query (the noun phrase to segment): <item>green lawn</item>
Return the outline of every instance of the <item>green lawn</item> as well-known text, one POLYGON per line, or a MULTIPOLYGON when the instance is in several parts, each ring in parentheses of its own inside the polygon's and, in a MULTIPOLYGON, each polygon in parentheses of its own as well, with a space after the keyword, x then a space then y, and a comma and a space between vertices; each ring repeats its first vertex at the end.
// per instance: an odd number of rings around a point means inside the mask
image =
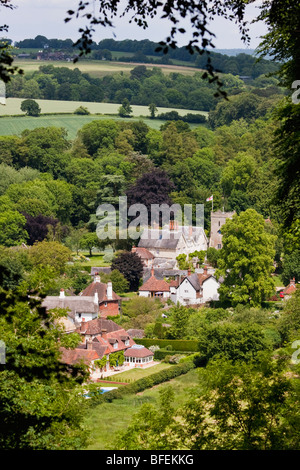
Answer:
POLYGON ((121 382, 130 379, 133 381, 146 377, 150 375, 161 371, 162 370, 172 367, 172 365, 165 363, 160 362, 157 365, 143 369, 141 368, 134 368, 124 372, 119 373, 111 377, 112 382, 116 376, 117 380, 121 382))
MULTIPOLYGON (((88 252, 79 252, 79 255, 81 255, 87 258, 89 259, 87 259, 82 261, 82 268, 99 267, 107 267, 111 264, 104 261, 103 262, 104 253, 100 253, 94 254, 90 257, 88 252)), ((72 253, 74 254, 72 255, 76 257, 76 253, 72 253)))
MULTIPOLYGON (((142 404, 147 403, 155 403, 159 396, 159 390, 167 384, 163 383, 136 395, 125 396, 123 399, 114 400, 110 403, 104 403, 87 410, 85 418, 85 425, 90 429, 90 442, 88 450, 110 450, 114 448, 114 441, 119 431, 124 431, 131 421, 132 415, 137 412, 142 404)), ((180 406, 190 395, 190 388, 198 385, 198 370, 192 370, 186 374, 173 379, 169 382, 174 388, 176 400, 176 406, 180 406)))

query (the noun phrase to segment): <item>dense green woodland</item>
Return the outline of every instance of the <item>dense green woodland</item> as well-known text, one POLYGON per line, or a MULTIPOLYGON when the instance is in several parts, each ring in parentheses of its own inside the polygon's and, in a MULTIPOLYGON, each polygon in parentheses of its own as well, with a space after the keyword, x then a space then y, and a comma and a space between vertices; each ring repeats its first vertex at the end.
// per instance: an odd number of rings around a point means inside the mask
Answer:
MULTIPOLYGON (((103 416, 118 400, 126 408, 127 397, 198 369, 198 385, 192 389, 186 386, 184 399, 178 403, 172 386, 160 387, 160 399, 140 405, 128 426, 113 422, 110 449, 133 450, 300 450, 299 374, 300 289, 281 301, 275 294, 275 279, 287 286, 291 277, 300 280, 299 104, 289 98, 292 85, 299 77, 299 34, 300 6, 291 0, 263 1, 261 15, 269 30, 260 44, 261 54, 281 64, 276 80, 259 71, 246 86, 231 72, 225 76, 229 100, 213 97, 218 85, 201 80, 197 72, 192 78, 174 74, 165 77, 160 71, 137 67, 130 74, 105 77, 96 81, 78 70, 68 71, 63 68, 44 67, 30 76, 16 76, 7 87, 11 96, 39 98, 48 93, 56 99, 82 99, 83 88, 100 93, 99 98, 132 105, 137 98, 147 105, 155 120, 155 106, 175 106, 190 107, 192 99, 196 109, 209 111, 208 123, 192 128, 182 120, 169 120, 156 131, 142 121, 105 119, 95 120, 83 126, 72 142, 63 128, 38 128, 16 136, 0 137, 0 329, 1 333, 0 356, 3 360, 3 341, 6 347, 6 361, 0 360, 0 447, 6 449, 84 449, 93 437, 85 425, 85 416, 103 416), (208 250, 206 256, 218 279, 222 278, 219 301, 198 309, 167 303, 167 326, 162 314, 163 303, 134 295, 143 276, 140 258, 130 251, 133 241, 117 238, 110 246, 96 237, 96 208, 103 202, 117 204, 119 196, 126 195, 130 204, 140 202, 148 207, 153 203, 205 204, 205 228, 209 234, 211 203, 205 200, 214 194, 214 209, 234 210, 236 214, 222 227, 223 245, 221 250, 208 250), (67 367, 60 359, 60 346, 74 348, 80 338, 75 334, 66 335, 61 321, 67 313, 57 308, 47 314, 39 302, 44 296, 58 293, 62 286, 68 294, 78 294, 90 282, 89 267, 82 262, 81 249, 95 256, 92 248, 108 249, 103 260, 112 267, 112 273, 101 276, 103 281, 110 279, 116 292, 130 297, 123 302, 122 315, 113 319, 125 328, 143 328, 147 339, 163 346, 156 355, 171 367, 89 400, 82 398, 82 383, 90 389, 86 367, 80 364, 67 367)), ((207 16, 233 14, 239 24, 241 35, 246 34, 242 24, 245 2, 235 0, 227 3, 216 1, 217 10, 211 12, 203 2, 167 3, 166 16, 172 20, 174 12, 184 18, 187 10, 195 15, 191 20, 204 47, 208 46, 206 24, 207 16)), ((0 73, 6 80, 10 61, 3 49, 0 53, 0 73)), ((155 3, 144 2, 138 15, 152 16, 155 3)), ((90 46, 91 30, 83 30, 82 50, 90 46)), ((106 21, 111 5, 100 1, 106 21)), ((129 2, 128 9, 132 10, 141 2, 129 2)), ((173 31, 167 43, 175 47, 173 31)), ((7 6, 6 0, 0 0, 0 6, 7 6)), ((202 252, 196 255, 203 261, 202 252)))
MULTIPOLYGON (((36 99, 49 99, 73 101, 87 101, 120 103, 127 98, 132 105, 148 105, 152 103, 160 107, 172 107, 205 111, 211 111, 220 102, 220 98, 215 97, 217 86, 204 81, 201 72, 197 71, 194 75, 188 76, 176 72, 165 75, 158 66, 150 69, 143 65, 135 66, 130 73, 121 72, 117 74, 107 75, 102 78, 94 78, 76 68, 72 70, 68 68, 50 65, 41 65, 38 71, 24 75, 16 75, 7 86, 7 97, 31 98, 36 99)), ((237 75, 230 73, 221 76, 227 93, 234 95, 241 94, 245 91, 250 91, 256 96, 250 97, 257 102, 253 105, 258 107, 259 98, 274 100, 278 95, 282 95, 283 91, 278 85, 278 80, 261 74, 246 85, 237 75)))
MULTIPOLYGON (((278 184, 275 171, 277 160, 273 153, 272 135, 277 126, 268 109, 265 115, 256 119, 249 114, 237 120, 233 118, 238 109, 235 96, 231 101, 220 103, 210 115, 209 120, 214 123, 213 129, 203 125, 192 129, 181 120, 165 122, 159 130, 151 129, 142 121, 116 121, 112 119, 95 120, 80 129, 75 141, 69 141, 65 130, 61 128, 39 128, 25 131, 19 136, 0 136, 1 175, 0 180, 1 244, 8 247, 24 242, 31 245, 48 237, 64 242, 72 231, 82 229, 94 232, 97 223, 96 208, 103 202, 117 203, 119 196, 134 194, 128 202, 145 202, 145 195, 139 200, 139 179, 149 180, 149 175, 161 170, 165 172, 170 184, 163 183, 161 201, 168 195, 169 202, 183 204, 205 204, 205 228, 209 234, 211 202, 205 202, 210 195, 214 194, 214 210, 223 209, 240 213, 251 208, 272 222, 272 229, 277 237, 275 258, 279 274, 284 269, 286 282, 293 273, 298 281, 299 269, 291 269, 291 258, 299 259, 297 244, 290 233, 282 228, 280 207, 274 198, 278 184), (53 227, 50 236, 47 228, 49 224, 53 227)), ((246 107, 252 105, 253 113, 258 112, 247 94, 238 96, 242 106, 242 97, 246 107)), ((158 178, 154 193, 159 190, 161 183, 158 178)), ((134 242, 129 240, 127 247, 134 242)), ((148 200, 152 202, 150 193, 148 200)))

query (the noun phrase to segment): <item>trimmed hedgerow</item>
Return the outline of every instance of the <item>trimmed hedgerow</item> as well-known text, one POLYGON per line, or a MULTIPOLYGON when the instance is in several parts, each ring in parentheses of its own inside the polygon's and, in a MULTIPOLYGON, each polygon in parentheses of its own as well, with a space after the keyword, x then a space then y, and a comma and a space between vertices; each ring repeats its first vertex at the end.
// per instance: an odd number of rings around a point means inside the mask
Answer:
POLYGON ((198 350, 198 341, 194 340, 180 340, 160 339, 154 339, 144 338, 140 339, 135 339, 136 344, 142 344, 146 347, 148 348, 153 345, 158 345, 161 349, 165 349, 165 347, 171 345, 172 347, 172 351, 189 352, 197 352, 198 350))
POLYGON ((185 374, 191 370, 196 367, 193 361, 189 361, 184 363, 178 364, 171 367, 137 380, 131 384, 122 386, 117 389, 104 393, 104 394, 93 397, 89 404, 93 405, 97 405, 104 402, 111 402, 116 399, 122 399, 125 395, 134 394, 145 390, 159 384, 170 380, 181 375, 185 374))
POLYGON ((192 353, 189 351, 184 351, 174 350, 176 351, 165 349, 161 349, 154 351, 154 359, 157 360, 163 360, 166 356, 171 355, 189 355, 192 353))

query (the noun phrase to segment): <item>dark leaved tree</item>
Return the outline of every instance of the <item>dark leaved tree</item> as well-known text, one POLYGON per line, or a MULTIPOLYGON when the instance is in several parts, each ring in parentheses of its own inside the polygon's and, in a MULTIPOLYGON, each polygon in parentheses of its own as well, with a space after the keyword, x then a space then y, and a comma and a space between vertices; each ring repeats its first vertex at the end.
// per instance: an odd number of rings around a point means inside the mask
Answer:
POLYGON ((151 206, 155 204, 161 205, 166 204, 170 206, 172 202, 169 194, 176 188, 173 183, 169 178, 166 172, 160 169, 155 169, 152 171, 144 174, 126 191, 128 206, 135 204, 142 204, 147 208, 148 216, 148 224, 151 225, 151 206))
POLYGON ((43 216, 45 215, 40 214, 36 216, 32 216, 25 213, 24 215, 26 219, 26 223, 25 228, 29 236, 28 243, 29 245, 33 245, 37 241, 43 241, 47 236, 49 232, 49 228, 52 227, 54 230, 58 223, 58 219, 54 219, 53 217, 43 216))
POLYGON ((128 252, 121 252, 113 261, 111 267, 112 271, 116 269, 126 278, 129 283, 129 291, 137 291, 139 286, 139 282, 142 277, 143 271, 143 266, 142 262, 140 258, 136 253, 128 252))

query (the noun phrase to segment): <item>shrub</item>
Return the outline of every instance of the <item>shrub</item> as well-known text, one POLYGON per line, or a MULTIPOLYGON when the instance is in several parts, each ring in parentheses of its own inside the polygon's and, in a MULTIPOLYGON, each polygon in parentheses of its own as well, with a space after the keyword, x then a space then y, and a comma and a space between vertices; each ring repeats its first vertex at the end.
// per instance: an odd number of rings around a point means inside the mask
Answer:
POLYGON ((88 115, 90 114, 89 110, 85 107, 83 106, 81 106, 77 108, 74 112, 74 114, 81 115, 88 115))

